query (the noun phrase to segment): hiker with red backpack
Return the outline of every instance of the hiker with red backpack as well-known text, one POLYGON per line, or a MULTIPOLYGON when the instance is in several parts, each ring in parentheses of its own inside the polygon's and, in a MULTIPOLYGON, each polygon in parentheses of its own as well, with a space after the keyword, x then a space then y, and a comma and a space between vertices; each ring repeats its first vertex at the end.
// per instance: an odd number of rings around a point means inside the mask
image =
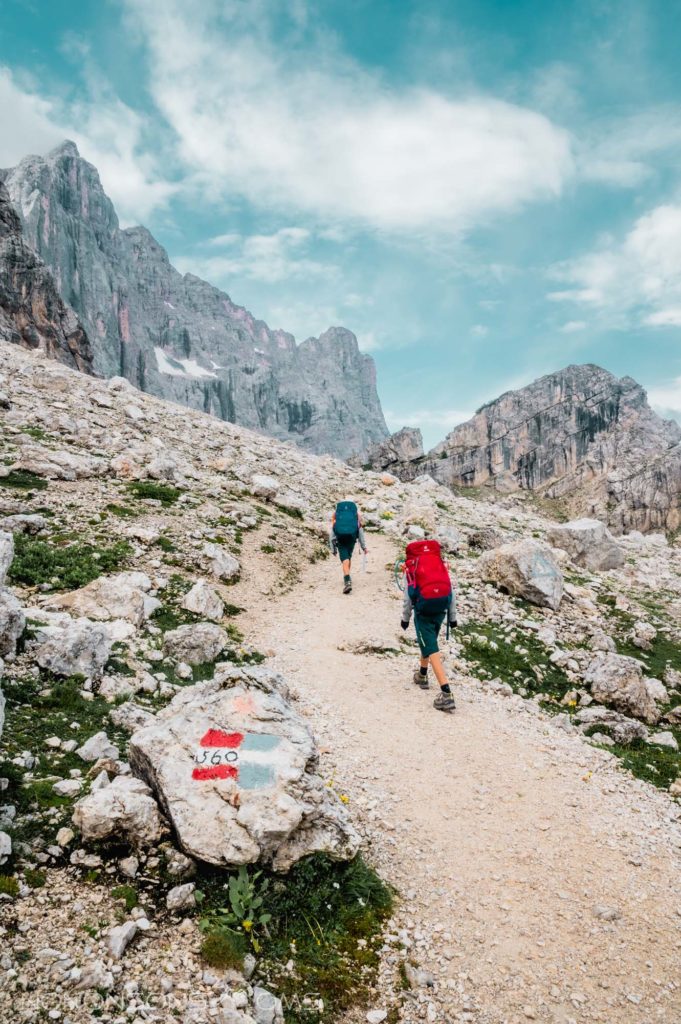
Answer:
POLYGON ((443 560, 440 544, 432 539, 408 543, 403 569, 405 577, 404 598, 401 620, 401 629, 407 630, 413 610, 415 628, 421 656, 420 666, 414 673, 413 682, 424 689, 429 688, 428 667, 432 666, 440 691, 432 704, 436 709, 446 712, 453 712, 456 706, 444 668, 438 645, 438 638, 443 622, 447 621, 447 637, 450 628, 457 625, 456 600, 448 569, 443 560))
POLYGON ((332 518, 329 536, 329 543, 330 549, 334 555, 338 554, 341 562, 344 576, 343 594, 348 594, 352 592, 351 561, 355 545, 358 540, 363 553, 367 554, 367 548, 360 514, 356 503, 348 499, 338 503, 332 518))

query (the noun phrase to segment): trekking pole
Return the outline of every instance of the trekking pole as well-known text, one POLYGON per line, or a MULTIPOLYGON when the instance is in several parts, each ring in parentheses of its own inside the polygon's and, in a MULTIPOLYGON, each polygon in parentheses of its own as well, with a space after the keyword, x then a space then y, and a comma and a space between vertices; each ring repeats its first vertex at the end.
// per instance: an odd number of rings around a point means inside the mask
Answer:
POLYGON ((367 571, 367 555, 365 551, 363 551, 362 554, 362 571, 363 573, 367 571))

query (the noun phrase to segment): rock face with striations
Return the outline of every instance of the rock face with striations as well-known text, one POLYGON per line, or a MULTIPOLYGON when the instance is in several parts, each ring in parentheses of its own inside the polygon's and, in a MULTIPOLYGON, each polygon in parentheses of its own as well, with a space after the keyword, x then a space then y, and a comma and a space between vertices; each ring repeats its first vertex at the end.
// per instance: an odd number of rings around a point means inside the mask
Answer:
POLYGON ((290 438, 311 451, 347 456, 388 435, 377 393, 373 359, 360 353, 355 335, 339 326, 298 345, 291 334, 268 327, 218 289, 191 274, 181 275, 170 263, 166 252, 144 227, 120 228, 114 207, 102 187, 96 168, 81 158, 74 143, 66 142, 45 157, 27 157, 16 168, 1 172, 30 243, 51 268, 63 299, 77 311, 93 340, 96 371, 104 376, 122 375, 141 389, 285 440, 290 438))
POLYGON ((419 428, 405 427, 382 440, 372 445, 363 452, 348 460, 350 464, 359 468, 367 468, 381 472, 395 470, 400 473, 407 464, 416 463, 424 457, 422 433, 419 428))
POLYGON ((23 236, 20 220, 11 202, 6 188, 0 180, 0 339, 27 348, 43 350, 49 356, 87 373, 92 373, 92 353, 88 337, 75 312, 62 301, 56 284, 49 269, 29 246, 23 236))
POLYGON ((674 422, 663 420, 648 406, 645 390, 630 377, 618 378, 602 368, 590 364, 572 366, 543 377, 524 388, 508 392, 481 408, 472 419, 458 426, 420 461, 403 465, 400 472, 407 479, 426 471, 443 483, 454 487, 485 486, 503 494, 521 490, 540 491, 545 497, 566 499, 572 511, 602 519, 618 532, 627 530, 676 529, 681 523, 681 428, 674 422))

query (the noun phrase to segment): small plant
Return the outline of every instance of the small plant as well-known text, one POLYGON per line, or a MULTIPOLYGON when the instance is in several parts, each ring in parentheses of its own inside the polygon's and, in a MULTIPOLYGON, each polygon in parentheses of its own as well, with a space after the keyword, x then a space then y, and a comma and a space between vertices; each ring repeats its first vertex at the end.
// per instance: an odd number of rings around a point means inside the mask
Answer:
POLYGON ((214 933, 246 933, 255 951, 261 951, 259 936, 263 930, 267 935, 267 925, 271 920, 272 915, 262 910, 269 883, 269 879, 259 882, 263 872, 257 871, 250 877, 246 867, 242 865, 237 874, 230 876, 228 886, 229 906, 220 908, 209 917, 201 921, 202 930, 214 933))
POLYGON ((270 543, 266 543, 261 545, 260 549, 262 553, 269 554, 274 554, 277 550, 276 546, 270 543))
POLYGON ((42 888, 46 883, 46 876, 45 872, 35 869, 28 868, 24 870, 24 876, 26 883, 31 889, 42 888))
POLYGON ((206 963, 213 967, 221 969, 235 969, 239 971, 243 970, 243 963, 248 947, 247 938, 241 933, 232 932, 223 930, 211 932, 204 938, 201 947, 201 956, 206 963))
POLYGON ((9 896, 15 898, 19 893, 19 884, 16 878, 6 875, 0 875, 0 894, 9 896))
POLYGON ((117 505, 119 504, 111 503, 106 506, 107 511, 120 518, 135 518, 138 514, 136 510, 127 506, 117 505))
POLYGON ((380 519, 388 521, 394 519, 394 513, 389 510, 384 510, 380 515, 380 519))
POLYGON ((170 539, 164 536, 160 536, 155 543, 162 551, 170 553, 176 551, 176 547, 175 546, 170 539))
POLYGON ((129 912, 135 908, 138 904, 138 894, 136 889, 130 885, 123 884, 113 888, 111 894, 114 899, 124 902, 126 910, 129 912))
POLYGON ((183 492, 179 489, 167 484, 161 484, 151 481, 134 481, 127 484, 127 490, 137 498, 141 500, 157 500, 165 507, 171 506, 178 500, 183 492))

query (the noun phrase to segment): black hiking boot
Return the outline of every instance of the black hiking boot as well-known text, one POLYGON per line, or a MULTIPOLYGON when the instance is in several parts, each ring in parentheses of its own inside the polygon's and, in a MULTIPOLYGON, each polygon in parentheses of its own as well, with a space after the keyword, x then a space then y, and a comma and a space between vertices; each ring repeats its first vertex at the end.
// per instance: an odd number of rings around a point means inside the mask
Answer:
POLYGON ((437 697, 435 699, 433 703, 434 708, 441 711, 452 713, 456 708, 455 702, 452 693, 447 693, 441 690, 437 697))
POLYGON ((352 581, 350 575, 344 580, 343 594, 350 594, 352 591, 352 581))

